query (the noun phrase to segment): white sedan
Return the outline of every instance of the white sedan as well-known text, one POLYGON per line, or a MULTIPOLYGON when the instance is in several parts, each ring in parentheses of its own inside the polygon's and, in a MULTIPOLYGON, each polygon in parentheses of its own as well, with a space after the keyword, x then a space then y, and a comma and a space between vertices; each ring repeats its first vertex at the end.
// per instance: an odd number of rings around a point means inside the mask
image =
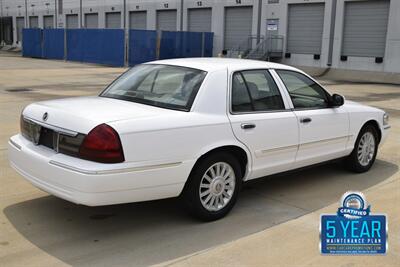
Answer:
POLYGON ((238 196, 242 182, 261 177, 343 157, 349 169, 358 172, 368 171, 374 162, 378 148, 388 134, 388 115, 379 109, 344 100, 342 96, 330 93, 309 76, 296 68, 274 63, 237 59, 197 58, 157 61, 137 66, 127 71, 104 90, 99 96, 71 98, 34 103, 24 109, 21 116, 21 133, 9 138, 9 157, 12 167, 33 184, 46 192, 75 203, 93 206, 152 200, 179 196, 191 212, 203 220, 214 220, 222 217, 230 211, 238 196))

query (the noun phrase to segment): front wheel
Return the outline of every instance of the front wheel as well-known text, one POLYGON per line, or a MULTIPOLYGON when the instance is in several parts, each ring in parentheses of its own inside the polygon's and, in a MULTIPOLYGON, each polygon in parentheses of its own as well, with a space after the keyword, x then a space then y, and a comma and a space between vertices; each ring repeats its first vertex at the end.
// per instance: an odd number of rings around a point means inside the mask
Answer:
POLYGON ((357 139, 353 150, 346 160, 346 164, 349 169, 355 172, 360 173, 368 171, 372 166, 375 160, 377 154, 378 146, 378 135, 376 129, 372 125, 367 125, 361 130, 359 135, 357 139))
POLYGON ((200 161, 195 167, 190 176, 183 193, 183 201, 188 211, 201 220, 210 221, 219 219, 225 216, 231 210, 235 203, 241 186, 242 177, 241 170, 238 160, 230 154, 226 153, 216 153, 200 161))

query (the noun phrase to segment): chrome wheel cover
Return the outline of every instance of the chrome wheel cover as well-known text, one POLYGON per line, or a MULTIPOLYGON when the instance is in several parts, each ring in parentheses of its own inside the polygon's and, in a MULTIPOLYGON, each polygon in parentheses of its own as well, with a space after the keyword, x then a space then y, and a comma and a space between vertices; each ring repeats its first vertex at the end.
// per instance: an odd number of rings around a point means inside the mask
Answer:
POLYGON ((230 201, 234 193, 235 187, 235 174, 233 168, 228 164, 224 162, 217 162, 210 167, 204 174, 200 182, 199 193, 201 203, 204 208, 209 211, 218 211, 224 208, 230 201))
POLYGON ((365 167, 366 166, 370 163, 374 156, 375 152, 375 139, 372 133, 371 132, 367 132, 362 135, 362 136, 359 142, 357 150, 357 157, 360 164, 365 167))

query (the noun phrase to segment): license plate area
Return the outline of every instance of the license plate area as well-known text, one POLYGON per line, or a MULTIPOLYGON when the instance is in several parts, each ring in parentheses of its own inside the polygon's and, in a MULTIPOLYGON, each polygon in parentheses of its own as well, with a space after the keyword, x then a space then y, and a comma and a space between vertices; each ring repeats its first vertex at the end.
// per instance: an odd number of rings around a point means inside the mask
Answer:
POLYGON ((40 136, 39 140, 38 145, 42 145, 49 148, 54 150, 57 151, 58 137, 58 133, 50 129, 43 127, 41 127, 40 136))

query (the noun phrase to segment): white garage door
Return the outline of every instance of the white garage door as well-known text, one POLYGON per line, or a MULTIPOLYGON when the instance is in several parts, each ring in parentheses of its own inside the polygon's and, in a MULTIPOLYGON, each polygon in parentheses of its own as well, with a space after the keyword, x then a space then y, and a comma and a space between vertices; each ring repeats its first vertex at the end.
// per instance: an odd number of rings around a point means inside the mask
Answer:
POLYGON ((177 11, 175 10, 158 10, 157 13, 157 27, 156 25, 157 30, 172 31, 176 31, 177 29, 177 11))
POLYGON ((324 3, 314 3, 310 4, 290 4, 288 11, 288 21, 287 44, 287 52, 301 54, 321 54, 321 53, 324 19, 324 3))
POLYGON ((244 43, 252 33, 252 19, 253 7, 225 7, 225 18, 224 41, 224 49, 230 50, 235 48, 244 43))
POLYGON ((211 32, 212 10, 211 8, 199 8, 197 9, 188 9, 188 31, 197 32, 211 32))
POLYGON ((17 35, 17 41, 20 42, 22 41, 22 31, 24 27, 25 29, 25 21, 24 17, 17 17, 16 19, 17 35))
POLYGON ((145 11, 133 11, 135 12, 130 12, 129 19, 130 30, 131 29, 135 29, 146 30, 147 28, 147 12, 145 11))
POLYGON ((43 18, 44 22, 44 27, 45 29, 54 28, 54 20, 52 15, 48 16, 44 16, 43 18))
POLYGON ((380 57, 384 57, 386 42, 386 38, 390 1, 382 0, 378 1, 345 2, 345 12, 343 38, 342 55, 351 56, 380 57))
POLYGON ((66 15, 66 25, 67 29, 74 29, 79 28, 78 17, 78 15, 76 14, 69 14, 71 15, 66 15))
POLYGON ((89 29, 94 29, 98 28, 98 13, 91 13, 89 14, 85 14, 85 27, 89 29))
POLYGON ((39 28, 39 23, 38 16, 30 16, 29 19, 29 27, 32 28, 39 28))
POLYGON ((119 12, 109 12, 111 13, 106 13, 106 28, 114 29, 118 29, 121 28, 121 13, 119 12))

